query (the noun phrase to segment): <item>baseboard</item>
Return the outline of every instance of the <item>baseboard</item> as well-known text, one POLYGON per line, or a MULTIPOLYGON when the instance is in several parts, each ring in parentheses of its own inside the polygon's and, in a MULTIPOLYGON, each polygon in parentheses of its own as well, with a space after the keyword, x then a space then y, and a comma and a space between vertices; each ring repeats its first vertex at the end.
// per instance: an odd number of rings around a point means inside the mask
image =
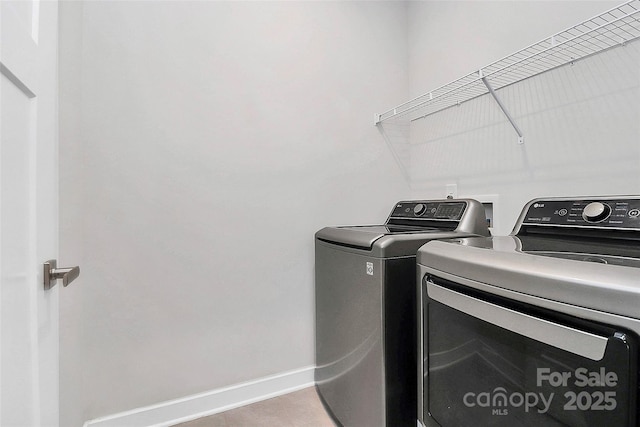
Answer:
POLYGON ((310 366, 218 389, 120 413, 84 422, 84 427, 165 427, 203 417, 305 388, 314 385, 314 367, 310 366))

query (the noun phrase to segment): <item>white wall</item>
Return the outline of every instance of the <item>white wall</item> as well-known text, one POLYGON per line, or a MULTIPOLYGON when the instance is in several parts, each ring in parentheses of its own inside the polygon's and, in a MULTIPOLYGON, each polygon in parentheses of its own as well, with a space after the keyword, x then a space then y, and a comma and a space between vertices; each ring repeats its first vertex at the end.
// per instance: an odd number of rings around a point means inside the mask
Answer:
POLYGON ((525 146, 517 146, 515 134, 490 98, 484 97, 421 122, 412 129, 408 171, 398 167, 381 134, 372 125, 373 114, 454 79, 618 3, 574 1, 441 2, 68 2, 61 3, 61 263, 81 263, 82 277, 61 294, 61 425, 78 425, 86 420, 313 364, 313 232, 325 224, 378 223, 397 199, 443 197, 446 183, 457 183, 459 196, 497 195, 497 233, 508 233, 524 201, 542 195, 640 193, 638 166, 640 160, 638 42, 498 92, 525 132, 525 146))
POLYGON ((408 197, 410 189, 373 123, 373 112, 407 96, 406 4, 393 2, 62 2, 61 7, 61 263, 80 263, 83 275, 61 294, 61 425, 76 426, 86 420, 314 364, 313 233, 323 225, 380 222, 396 200, 408 197))
MULTIPOLYGON (((415 122, 412 126, 410 140, 409 158, 407 169, 414 196, 419 197, 443 197, 447 184, 457 183, 459 196, 497 195, 495 234, 506 234, 510 232, 524 203, 534 197, 612 194, 640 194, 640 106, 637 102, 640 96, 640 44, 635 42, 498 91, 499 95, 525 135, 525 145, 518 146, 516 134, 491 97, 486 96, 415 122)), ((409 7, 409 56, 410 91, 413 97, 427 92, 518 50, 618 5, 618 1, 510 1, 458 1, 454 2, 410 2, 409 7)))

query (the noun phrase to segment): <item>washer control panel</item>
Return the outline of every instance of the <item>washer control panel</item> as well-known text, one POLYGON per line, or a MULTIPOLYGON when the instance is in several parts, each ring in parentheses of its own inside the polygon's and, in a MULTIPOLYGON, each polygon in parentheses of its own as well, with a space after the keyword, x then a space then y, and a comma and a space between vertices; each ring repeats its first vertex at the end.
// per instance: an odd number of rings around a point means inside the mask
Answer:
POLYGON ((390 218, 405 219, 411 218, 418 219, 457 221, 461 219, 467 205, 465 201, 455 201, 415 201, 401 202, 397 203, 390 217, 390 218))
POLYGON ((577 227, 600 227, 607 228, 640 229, 640 196, 635 198, 576 200, 578 199, 564 200, 551 199, 547 200, 536 200, 531 203, 522 221, 523 224, 530 225, 568 226, 577 227))

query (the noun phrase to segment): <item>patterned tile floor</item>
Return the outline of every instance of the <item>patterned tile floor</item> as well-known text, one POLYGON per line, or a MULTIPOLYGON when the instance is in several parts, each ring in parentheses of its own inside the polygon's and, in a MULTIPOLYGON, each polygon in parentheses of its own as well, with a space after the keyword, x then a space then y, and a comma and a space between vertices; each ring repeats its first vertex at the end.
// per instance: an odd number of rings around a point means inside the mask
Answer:
POLYGON ((323 406, 314 387, 310 387, 302 390, 217 414, 177 425, 174 427, 336 427, 323 406))

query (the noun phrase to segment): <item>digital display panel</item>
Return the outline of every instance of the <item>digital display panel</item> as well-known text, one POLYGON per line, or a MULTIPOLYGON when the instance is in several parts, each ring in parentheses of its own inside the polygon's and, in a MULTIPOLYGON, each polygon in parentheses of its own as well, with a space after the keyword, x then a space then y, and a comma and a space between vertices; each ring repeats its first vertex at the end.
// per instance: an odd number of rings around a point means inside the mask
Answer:
POLYGON ((464 203, 441 203, 438 207, 435 213, 434 217, 438 219, 458 219, 461 215, 463 211, 464 207, 464 203))

